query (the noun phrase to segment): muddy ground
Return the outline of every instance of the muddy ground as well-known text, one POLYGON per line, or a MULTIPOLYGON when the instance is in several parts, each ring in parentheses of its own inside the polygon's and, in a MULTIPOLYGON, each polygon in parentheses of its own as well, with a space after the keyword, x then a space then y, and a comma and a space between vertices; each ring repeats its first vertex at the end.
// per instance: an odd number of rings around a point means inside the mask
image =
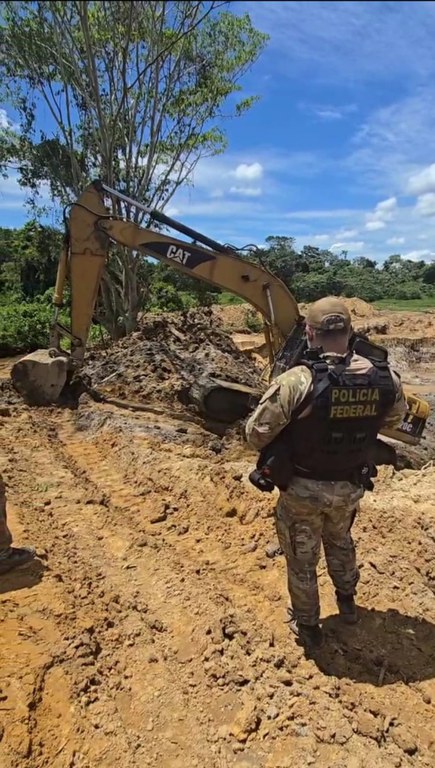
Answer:
MULTIPOLYGON (((366 495, 354 529, 362 578, 358 595, 361 618, 356 628, 343 627, 337 620, 333 592, 322 560, 319 572, 326 646, 315 658, 306 658, 284 623, 287 600, 283 558, 268 559, 264 551, 274 536, 272 512, 274 497, 257 492, 246 479, 255 459, 235 435, 220 439, 195 423, 149 413, 135 413, 96 403, 83 396, 78 408, 28 408, 12 397, 6 385, 0 395, 0 469, 8 485, 9 518, 17 543, 35 544, 40 560, 24 571, 0 578, 0 768, 227 768, 306 768, 381 768, 435 765, 435 514, 432 501, 435 475, 430 449, 420 470, 381 469, 374 493, 366 495)), ((408 375, 420 380, 412 385, 434 392, 430 344, 408 375)), ((174 381, 168 376, 162 383, 161 405, 174 381)), ((0 375, 7 376, 9 362, 4 360, 0 375)), ((193 355, 205 352, 201 342, 193 355)))

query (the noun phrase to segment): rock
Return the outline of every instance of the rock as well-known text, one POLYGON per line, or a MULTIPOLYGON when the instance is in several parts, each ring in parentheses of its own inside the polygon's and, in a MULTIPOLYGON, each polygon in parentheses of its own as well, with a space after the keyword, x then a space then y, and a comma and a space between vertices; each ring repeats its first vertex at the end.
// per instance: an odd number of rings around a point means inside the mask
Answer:
POLYGON ((210 451, 214 452, 215 454, 219 454, 221 453, 223 449, 222 444, 219 440, 214 440, 210 442, 208 447, 210 451))
POLYGON ((154 513, 150 518, 150 523, 154 524, 163 522, 167 520, 167 511, 164 507, 158 512, 154 513))
POLYGON ((228 738, 229 732, 228 726, 227 725, 223 725, 218 728, 217 733, 217 738, 221 740, 228 738))
POLYGON ((272 704, 267 708, 266 713, 265 713, 267 718, 271 720, 275 720, 279 715, 279 711, 277 707, 272 704))
POLYGON ((229 639, 232 640, 236 635, 239 631, 238 627, 234 624, 228 623, 229 624, 225 624, 222 628, 223 634, 224 637, 229 639))
POLYGON ((0 405, 0 416, 6 417, 10 417, 11 415, 11 411, 9 407, 4 405, 0 405))
POLYGON ((268 544, 265 550, 266 556, 271 559, 275 557, 283 554, 283 553, 280 546, 278 542, 268 544))
POLYGON ((228 506, 224 513, 224 516, 227 518, 233 518, 237 517, 237 508, 233 506, 228 506))
POLYGON ((261 721, 260 717, 257 711, 256 704, 252 702, 247 702, 239 712, 233 724, 230 729, 230 732, 239 742, 244 743, 248 739, 249 735, 257 731, 261 721))
POLYGON ((243 546, 241 550, 243 554, 251 553, 257 550, 257 543, 254 541, 251 542, 243 546))
POLYGON ((179 528, 177 530, 177 535, 183 535, 187 534, 189 530, 189 525, 187 524, 186 524, 179 526, 179 528))
POLYGON ((422 697, 423 702, 428 705, 430 705, 432 702, 431 696, 429 694, 425 693, 424 693, 422 697))
POLYGON ((403 750, 407 754, 413 756, 418 750, 418 749, 414 738, 410 731, 404 726, 398 726, 392 730, 391 734, 393 740, 399 748, 403 750))
POLYGON ((235 472, 237 473, 233 474, 232 479, 236 481, 241 481, 243 478, 243 473, 241 472, 235 472))
POLYGON ((340 745, 343 745, 352 737, 353 733, 352 729, 349 723, 346 722, 337 729, 335 735, 335 742, 340 745))
POLYGON ((277 676, 277 681, 286 686, 290 686, 293 685, 293 678, 292 676, 289 672, 285 671, 281 671, 277 676))
POLYGON ((377 741, 379 739, 381 730, 379 723, 374 716, 367 712, 363 712, 359 714, 357 724, 357 732, 365 737, 370 738, 377 741))

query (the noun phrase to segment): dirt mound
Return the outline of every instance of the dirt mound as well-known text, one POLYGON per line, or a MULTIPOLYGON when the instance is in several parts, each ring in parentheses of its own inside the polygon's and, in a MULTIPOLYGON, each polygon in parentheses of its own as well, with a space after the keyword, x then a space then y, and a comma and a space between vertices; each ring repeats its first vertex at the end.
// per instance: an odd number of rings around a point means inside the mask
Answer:
POLYGON ((351 315, 355 317, 362 318, 370 317, 378 313, 376 309, 370 304, 359 298, 354 297, 343 299, 346 305, 351 313, 351 315))
MULTIPOLYGON (((378 311, 370 304, 356 297, 348 298, 340 297, 340 298, 348 308, 353 318, 366 318, 374 316, 378 314, 378 311)), ((310 305, 307 303, 301 303, 299 307, 301 314, 306 314, 307 310, 310 305)))
POLYGON ((229 305, 223 306, 215 305, 213 308, 214 317, 222 324, 222 328, 232 333, 255 333, 261 330, 263 322, 261 313, 257 312, 250 304, 240 304, 238 305, 229 305))
POLYGON ((238 349, 227 332, 222 327, 222 323, 215 315, 212 309, 200 309, 181 313, 153 314, 143 316, 139 330, 104 351, 92 351, 88 354, 84 373, 90 375, 93 384, 113 396, 139 401, 176 403, 177 401, 185 403, 187 390, 204 375, 254 387, 259 384, 259 370, 249 356, 238 349))

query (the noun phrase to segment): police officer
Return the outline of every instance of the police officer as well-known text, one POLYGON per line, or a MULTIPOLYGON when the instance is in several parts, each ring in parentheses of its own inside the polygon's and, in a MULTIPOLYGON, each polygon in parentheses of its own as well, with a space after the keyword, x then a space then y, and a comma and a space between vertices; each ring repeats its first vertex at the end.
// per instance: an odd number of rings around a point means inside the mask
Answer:
POLYGON ((26 565, 34 559, 36 554, 34 548, 20 548, 12 547, 12 536, 7 524, 6 503, 6 498, 5 487, 1 474, 0 477, 0 576, 16 568, 26 565))
POLYGON ((286 490, 280 492, 275 518, 279 543, 286 559, 290 598, 289 623, 291 629, 304 645, 321 646, 324 639, 319 625, 320 611, 317 572, 321 543, 323 543, 328 572, 335 588, 339 614, 344 621, 351 624, 358 620, 354 597, 359 577, 351 528, 365 490, 364 471, 368 466, 377 434, 383 426, 395 427, 401 424, 407 407, 399 376, 385 364, 381 365, 348 351, 352 319, 345 303, 334 297, 328 297, 311 304, 306 316, 306 334, 312 361, 297 366, 276 377, 245 426, 247 440, 259 452, 280 435, 288 448, 293 474, 286 490))

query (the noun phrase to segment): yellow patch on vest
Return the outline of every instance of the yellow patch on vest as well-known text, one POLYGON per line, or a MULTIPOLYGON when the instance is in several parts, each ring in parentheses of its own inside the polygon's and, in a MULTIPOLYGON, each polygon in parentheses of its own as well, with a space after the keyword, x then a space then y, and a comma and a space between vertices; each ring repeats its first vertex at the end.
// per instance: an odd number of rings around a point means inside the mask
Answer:
POLYGON ((330 391, 330 403, 329 416, 331 419, 358 418, 376 417, 379 413, 380 393, 379 388, 375 388, 361 387, 357 388, 333 387, 330 391))

